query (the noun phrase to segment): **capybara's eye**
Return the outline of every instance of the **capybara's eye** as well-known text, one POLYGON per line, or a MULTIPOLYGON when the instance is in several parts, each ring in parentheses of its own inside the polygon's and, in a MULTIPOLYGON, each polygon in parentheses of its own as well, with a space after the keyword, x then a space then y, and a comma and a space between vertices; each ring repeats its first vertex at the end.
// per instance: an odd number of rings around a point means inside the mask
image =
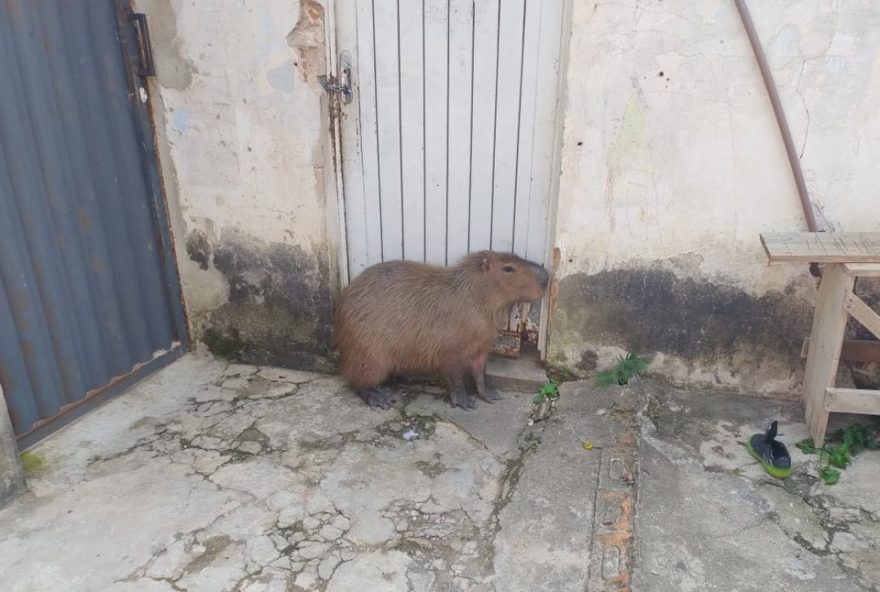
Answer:
POLYGON ((503 271, 507 273, 511 273, 515 271, 515 269, 511 266, 505 266, 503 269, 503 271))

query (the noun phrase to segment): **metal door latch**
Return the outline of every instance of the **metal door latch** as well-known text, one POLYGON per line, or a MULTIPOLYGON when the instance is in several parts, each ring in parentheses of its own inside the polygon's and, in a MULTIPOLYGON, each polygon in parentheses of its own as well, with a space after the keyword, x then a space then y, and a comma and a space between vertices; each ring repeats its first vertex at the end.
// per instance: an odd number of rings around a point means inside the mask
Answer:
POLYGON ((343 104, 349 104, 352 100, 353 95, 351 83, 351 56, 348 51, 344 51, 340 55, 338 66, 339 70, 338 83, 336 78, 328 79, 328 76, 319 76, 318 81, 322 88, 329 93, 340 93, 343 104))
POLYGON ((136 33, 137 45, 140 61, 138 68, 138 74, 143 77, 150 77, 156 75, 149 32, 147 25, 146 15, 142 13, 132 13, 128 15, 128 19, 134 26, 136 33))

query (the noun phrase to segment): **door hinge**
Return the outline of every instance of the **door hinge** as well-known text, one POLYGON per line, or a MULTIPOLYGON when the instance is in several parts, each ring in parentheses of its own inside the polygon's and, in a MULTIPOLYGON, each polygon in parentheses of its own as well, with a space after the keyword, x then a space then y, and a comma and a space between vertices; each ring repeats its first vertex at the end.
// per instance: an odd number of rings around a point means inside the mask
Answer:
POLYGON ((349 104, 352 100, 353 95, 352 86, 351 55, 347 50, 340 54, 338 66, 339 73, 338 77, 331 77, 329 80, 327 76, 319 76, 318 81, 322 88, 329 93, 339 93, 344 104, 349 104))

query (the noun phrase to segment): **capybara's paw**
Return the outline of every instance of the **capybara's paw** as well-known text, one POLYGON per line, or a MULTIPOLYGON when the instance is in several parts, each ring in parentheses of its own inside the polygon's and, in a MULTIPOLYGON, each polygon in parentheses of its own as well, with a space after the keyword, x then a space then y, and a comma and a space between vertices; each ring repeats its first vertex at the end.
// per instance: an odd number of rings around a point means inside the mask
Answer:
POLYGON ((495 389, 487 386, 483 389, 482 398, 488 403, 493 403, 497 401, 503 400, 503 396, 495 389))
POLYGON ((467 410, 472 409, 476 407, 476 400, 469 394, 463 391, 456 393, 454 391, 451 395, 451 402, 453 407, 458 407, 467 410))
POLYGON ((372 387, 370 388, 360 389, 357 393, 364 401, 367 405, 373 408, 389 409, 395 401, 391 390, 386 387, 372 387))

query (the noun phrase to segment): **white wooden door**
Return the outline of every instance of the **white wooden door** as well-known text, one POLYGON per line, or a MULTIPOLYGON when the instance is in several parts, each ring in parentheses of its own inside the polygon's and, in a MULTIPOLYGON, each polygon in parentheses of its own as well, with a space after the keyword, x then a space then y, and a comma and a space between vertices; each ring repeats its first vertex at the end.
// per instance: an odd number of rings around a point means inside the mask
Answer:
POLYGON ((402 258, 451 265, 468 252, 489 248, 548 263, 548 220, 554 183, 559 135, 560 57, 563 50, 564 0, 335 0, 337 50, 351 54, 353 101, 342 106, 341 125, 346 236, 350 279, 375 262, 402 258))

